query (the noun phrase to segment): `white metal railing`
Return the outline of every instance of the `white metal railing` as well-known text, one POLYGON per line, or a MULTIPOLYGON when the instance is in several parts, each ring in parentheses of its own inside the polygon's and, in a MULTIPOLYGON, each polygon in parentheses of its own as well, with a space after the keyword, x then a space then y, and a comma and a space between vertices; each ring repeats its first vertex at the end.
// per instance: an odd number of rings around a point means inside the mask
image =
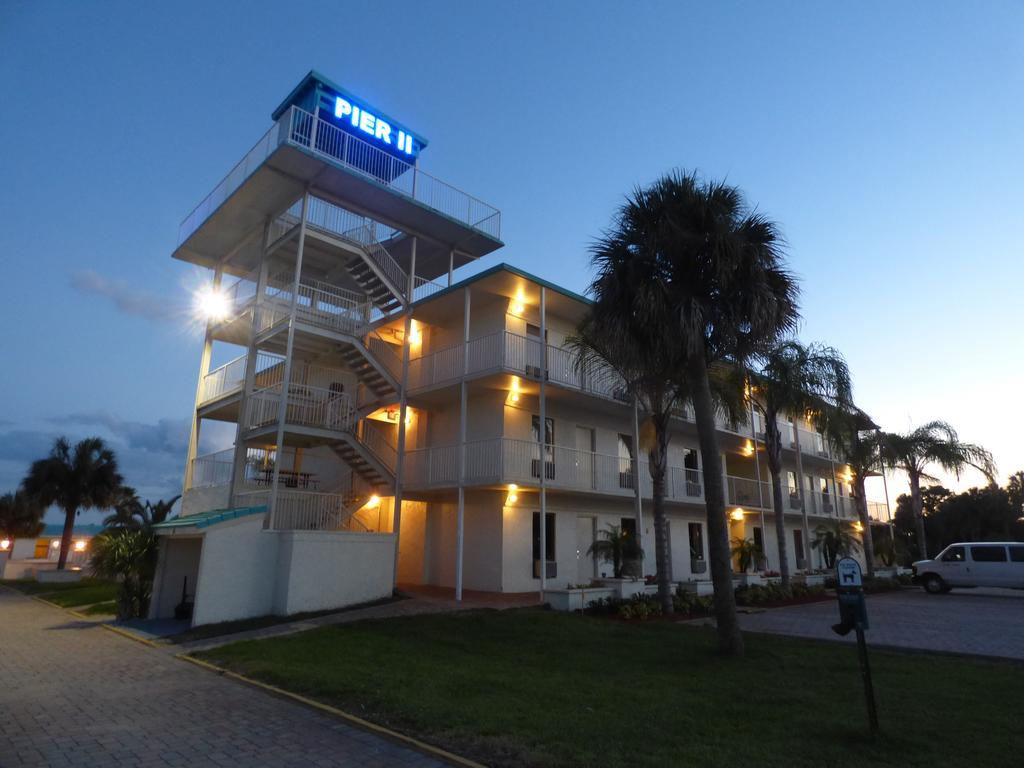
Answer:
POLYGON ((204 376, 200 394, 200 403, 205 403, 229 393, 240 390, 244 381, 247 355, 243 355, 211 371, 204 376))
POLYGON ((201 488, 225 485, 230 482, 234 456, 234 449, 231 448, 217 452, 195 457, 192 462, 192 475, 191 488, 201 488))
POLYGON ((420 301, 436 294, 444 290, 448 287, 446 284, 428 280, 417 276, 414 280, 414 285, 412 301, 420 301))
POLYGON ((395 192, 410 198, 496 239, 500 238, 500 212, 495 208, 424 172, 415 166, 315 117, 310 113, 293 106, 260 138, 252 148, 183 221, 179 228, 178 245, 184 243, 242 184, 283 142, 300 146, 369 178, 395 192), (311 146, 314 132, 316 136, 315 146, 311 146))
POLYGON ((185 219, 179 227, 178 245, 184 243, 199 227, 263 163, 286 138, 289 122, 285 120, 280 120, 267 131, 235 166, 193 210, 185 219))
POLYGON ((386 432, 383 423, 365 418, 362 422, 362 430, 358 440, 366 448, 394 474, 397 466, 397 448, 386 432))
MULTIPOLYGON (((336 431, 350 431, 355 423, 355 411, 347 393, 300 384, 293 383, 289 386, 285 420, 287 424, 321 428, 336 431)), ((247 425, 251 429, 260 428, 277 422, 281 395, 281 385, 277 384, 253 392, 248 401, 247 425)))
POLYGON ((811 431, 798 427, 797 430, 799 434, 800 449, 801 453, 824 458, 829 458, 829 454, 828 447, 822 434, 817 432, 811 431))
POLYGON ((880 522, 888 522, 889 518, 889 510, 885 502, 870 501, 867 501, 869 519, 880 522))
POLYGON ((385 368, 395 381, 401 381, 403 362, 401 356, 402 352, 396 351, 396 346, 386 341, 375 328, 367 333, 365 343, 368 350, 373 356, 375 360, 385 368))
MULTIPOLYGON (((550 444, 546 447, 543 465, 545 485, 554 488, 628 496, 634 493, 633 463, 631 459, 550 444)), ((537 442, 507 438, 494 438, 469 442, 465 446, 465 478, 467 484, 512 483, 524 485, 539 485, 542 463, 537 442)), ((404 482, 411 487, 441 487, 458 485, 459 445, 414 449, 406 454, 404 482)), ((702 499, 702 489, 698 470, 669 466, 666 478, 666 499, 682 501, 696 501, 702 499)), ((640 462, 641 495, 651 498, 653 488, 647 462, 640 462)))
POLYGON ((737 506, 771 509, 773 504, 771 486, 769 482, 763 481, 759 482, 755 479, 732 476, 726 476, 727 496, 729 504, 737 506))
POLYGON ((376 181, 391 190, 410 198, 494 238, 500 238, 500 212, 495 208, 424 172, 417 167, 316 117, 311 113, 293 106, 279 122, 288 121, 288 141, 311 150, 314 154, 324 156, 376 181))

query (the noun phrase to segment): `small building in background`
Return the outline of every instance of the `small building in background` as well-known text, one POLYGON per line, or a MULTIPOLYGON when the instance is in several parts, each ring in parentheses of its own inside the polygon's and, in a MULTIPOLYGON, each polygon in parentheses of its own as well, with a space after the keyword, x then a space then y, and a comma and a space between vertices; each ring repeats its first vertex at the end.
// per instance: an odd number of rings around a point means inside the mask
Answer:
MULTIPOLYGON (((0 538, 0 570, 4 579, 23 579, 34 578, 38 571, 55 570, 58 562, 63 523, 46 524, 42 532, 37 537, 0 538)), ((80 571, 88 568, 91 539, 104 528, 99 524, 81 524, 74 527, 71 548, 67 560, 67 569, 80 571)))

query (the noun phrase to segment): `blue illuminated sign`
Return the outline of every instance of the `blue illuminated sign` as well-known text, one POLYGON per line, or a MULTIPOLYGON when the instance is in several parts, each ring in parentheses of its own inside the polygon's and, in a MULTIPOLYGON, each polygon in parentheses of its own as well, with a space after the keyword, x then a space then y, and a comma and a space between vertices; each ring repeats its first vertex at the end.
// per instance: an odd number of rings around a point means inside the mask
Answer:
POLYGON ((335 99, 334 117, 346 121, 353 127, 370 137, 387 145, 393 145, 398 151, 410 156, 414 156, 413 143, 413 137, 401 129, 394 130, 389 122, 376 115, 365 107, 361 108, 338 95, 335 99))

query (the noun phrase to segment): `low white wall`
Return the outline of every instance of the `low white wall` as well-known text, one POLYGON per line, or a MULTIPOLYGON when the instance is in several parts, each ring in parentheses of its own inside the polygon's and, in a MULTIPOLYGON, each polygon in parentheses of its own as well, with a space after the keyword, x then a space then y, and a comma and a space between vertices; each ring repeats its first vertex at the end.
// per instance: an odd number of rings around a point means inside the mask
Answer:
POLYGON ((277 533, 279 545, 273 612, 280 615, 337 608, 391 596, 393 585, 395 542, 393 534, 316 531, 294 531, 277 533))
POLYGON ((192 625, 221 622, 270 614, 273 608, 273 591, 277 560, 278 534, 263 530, 263 515, 250 515, 206 529, 203 540, 192 625))

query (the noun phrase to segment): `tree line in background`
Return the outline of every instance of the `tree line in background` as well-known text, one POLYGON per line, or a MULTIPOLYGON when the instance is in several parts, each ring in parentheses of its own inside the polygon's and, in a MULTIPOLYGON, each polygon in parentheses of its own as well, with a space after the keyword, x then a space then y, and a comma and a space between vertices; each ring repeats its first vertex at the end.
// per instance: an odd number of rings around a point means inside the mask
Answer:
POLYGON ((72 446, 65 437, 56 440, 49 456, 33 462, 18 491, 0 497, 0 533, 10 537, 36 537, 43 531, 42 518, 48 508, 54 505, 65 514, 57 566, 58 571, 65 569, 72 542, 75 520, 83 509, 108 509, 112 512, 103 520, 104 530, 92 540, 90 562, 96 575, 119 581, 118 618, 146 616, 150 597, 157 556, 157 542, 153 526, 167 519, 178 497, 166 501, 142 502, 133 488, 124 484, 114 452, 98 437, 87 438, 72 446))
MULTIPOLYGON (((782 588, 790 589, 791 565, 784 528, 785 501, 782 489, 782 439, 777 420, 783 414, 805 414, 849 462, 869 575, 875 566, 872 528, 864 490, 865 477, 879 470, 901 470, 909 477, 918 551, 927 553, 921 480, 934 480, 927 472, 935 466, 957 475, 971 465, 992 479, 996 473, 990 454, 979 446, 961 441, 950 425, 936 421, 905 434, 883 432, 854 404, 849 370, 840 352, 823 344, 804 344, 794 337, 799 321, 799 284, 786 267, 778 225, 753 209, 735 186, 703 180, 691 172, 675 171, 628 195, 612 223, 590 248, 595 274, 589 290, 593 301, 568 344, 576 350, 579 370, 595 373, 606 365, 616 371, 646 418, 640 439, 649 459, 658 597, 663 615, 673 613, 665 497, 670 420, 686 404, 692 405, 702 462, 710 568, 720 652, 735 656, 743 653, 732 583, 733 549, 748 563, 753 555, 741 540, 731 549, 716 415, 721 413, 737 425, 761 416, 771 486, 782 588)), ((831 558, 851 546, 849 532, 840 524, 833 530, 821 526, 814 544, 831 558)))

